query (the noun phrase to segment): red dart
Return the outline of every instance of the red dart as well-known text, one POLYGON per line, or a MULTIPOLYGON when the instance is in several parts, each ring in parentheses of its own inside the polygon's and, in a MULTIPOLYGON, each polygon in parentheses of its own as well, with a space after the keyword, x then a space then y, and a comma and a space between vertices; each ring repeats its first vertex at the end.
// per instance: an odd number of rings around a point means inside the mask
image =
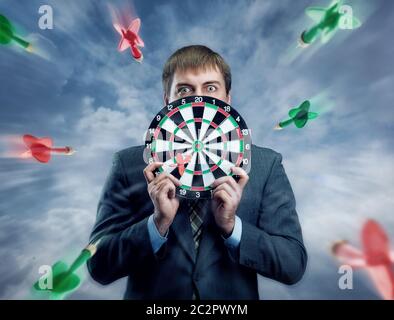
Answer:
POLYGON ((143 59, 143 55, 139 47, 144 47, 144 42, 138 34, 141 24, 141 20, 138 18, 132 21, 130 25, 127 29, 123 27, 118 23, 114 23, 113 25, 117 32, 121 35, 121 39, 119 44, 118 49, 121 52, 125 50, 130 47, 131 53, 135 60, 141 63, 143 59))
POLYGON ((341 263, 349 265, 354 268, 365 268, 373 282, 377 290, 382 297, 387 300, 394 300, 394 272, 392 266, 394 262, 394 252, 390 251, 389 240, 387 235, 382 227, 374 220, 369 220, 364 224, 361 235, 363 250, 360 250, 343 241, 334 244, 333 249, 333 253, 341 263))
POLYGON ((182 176, 185 170, 185 166, 184 165, 191 161, 191 156, 190 154, 186 155, 183 157, 181 153, 177 153, 179 154, 176 154, 176 161, 178 168, 179 174, 182 176))
POLYGON ((44 163, 49 162, 52 153, 62 154, 67 155, 71 155, 75 152, 72 148, 67 146, 62 148, 53 147, 53 142, 51 138, 47 137, 41 138, 37 138, 31 135, 24 135, 23 140, 28 150, 22 154, 22 158, 27 158, 34 157, 38 161, 44 163))
POLYGON ((179 153, 175 155, 175 164, 171 164, 170 167, 178 167, 179 174, 182 176, 185 170, 185 166, 184 165, 190 162, 192 157, 190 154, 188 154, 183 157, 183 154, 179 153))

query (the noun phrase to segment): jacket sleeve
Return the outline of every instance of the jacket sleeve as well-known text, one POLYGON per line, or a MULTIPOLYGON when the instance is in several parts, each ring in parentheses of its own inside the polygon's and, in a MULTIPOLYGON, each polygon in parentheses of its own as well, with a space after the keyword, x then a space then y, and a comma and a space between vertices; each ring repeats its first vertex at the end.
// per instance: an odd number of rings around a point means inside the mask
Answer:
POLYGON ((149 236, 147 225, 148 217, 144 217, 139 213, 137 208, 134 208, 131 200, 133 187, 127 183, 119 154, 114 155, 112 168, 104 186, 98 206, 96 221, 95 225, 91 234, 90 241, 95 242, 101 239, 98 245, 97 252, 88 262, 88 269, 93 279, 102 284, 108 284, 122 277, 127 276, 140 267, 154 262, 156 258, 153 252, 149 236))
POLYGON ((307 254, 303 244, 301 229, 295 207, 296 203, 292 189, 282 164, 282 155, 276 154, 265 186, 263 191, 257 226, 253 225, 247 221, 243 221, 242 226, 242 235, 239 250, 239 263, 247 267, 256 270, 259 274, 286 284, 293 284, 299 281, 302 277, 306 268, 307 258, 307 254))

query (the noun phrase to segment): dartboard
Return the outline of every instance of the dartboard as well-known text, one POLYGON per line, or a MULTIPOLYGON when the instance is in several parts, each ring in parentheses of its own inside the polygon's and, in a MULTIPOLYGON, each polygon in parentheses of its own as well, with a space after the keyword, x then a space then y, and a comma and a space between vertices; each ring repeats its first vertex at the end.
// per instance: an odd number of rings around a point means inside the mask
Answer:
POLYGON ((251 165, 251 134, 240 114, 230 105, 220 100, 211 97, 201 96, 190 96, 173 102, 165 106, 155 117, 150 125, 145 138, 144 158, 147 163, 164 162, 158 171, 170 173, 180 180, 182 184, 176 191, 178 196, 191 199, 202 198, 212 198, 212 183, 221 176, 233 175, 231 168, 235 166, 241 167, 248 173, 251 165))

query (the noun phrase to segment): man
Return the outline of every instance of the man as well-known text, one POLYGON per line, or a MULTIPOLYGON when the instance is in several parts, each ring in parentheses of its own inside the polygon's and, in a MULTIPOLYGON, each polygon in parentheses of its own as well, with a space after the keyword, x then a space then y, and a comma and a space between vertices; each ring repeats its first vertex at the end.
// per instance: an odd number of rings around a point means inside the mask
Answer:
MULTIPOLYGON (((92 241, 102 238, 97 252, 87 265, 93 278, 101 284, 108 284, 120 278, 128 276, 125 298, 134 299, 258 299, 257 273, 287 284, 293 284, 300 280, 305 270, 307 258, 295 206, 294 195, 281 162, 281 155, 271 150, 252 145, 252 165, 249 177, 241 168, 233 168, 233 173, 239 177, 239 181, 229 176, 215 180, 212 200, 194 201, 180 200, 175 194, 175 187, 181 183, 173 175, 163 173, 156 176, 155 171, 162 164, 153 163, 145 167, 143 160, 143 146, 129 148, 115 154, 111 172, 107 180, 99 203, 96 223, 91 236, 92 241)), ((221 56, 204 46, 190 46, 179 49, 168 60, 163 71, 164 100, 165 104, 183 97, 193 95, 207 95, 231 103, 231 70, 221 56)))

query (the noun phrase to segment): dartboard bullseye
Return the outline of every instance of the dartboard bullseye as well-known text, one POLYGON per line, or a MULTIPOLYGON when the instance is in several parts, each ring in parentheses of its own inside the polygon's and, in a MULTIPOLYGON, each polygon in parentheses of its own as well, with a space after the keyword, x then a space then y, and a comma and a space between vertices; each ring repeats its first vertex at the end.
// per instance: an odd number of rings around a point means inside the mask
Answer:
POLYGON ((248 173, 251 165, 251 136, 244 120, 233 107, 220 100, 211 97, 201 96, 191 96, 173 102, 162 109, 152 121, 146 134, 144 156, 146 163, 159 162, 164 163, 158 171, 170 173, 181 181, 182 186, 177 188, 177 195, 191 199, 202 198, 212 198, 212 183, 221 176, 232 175, 231 168, 235 166, 241 167, 248 173))

